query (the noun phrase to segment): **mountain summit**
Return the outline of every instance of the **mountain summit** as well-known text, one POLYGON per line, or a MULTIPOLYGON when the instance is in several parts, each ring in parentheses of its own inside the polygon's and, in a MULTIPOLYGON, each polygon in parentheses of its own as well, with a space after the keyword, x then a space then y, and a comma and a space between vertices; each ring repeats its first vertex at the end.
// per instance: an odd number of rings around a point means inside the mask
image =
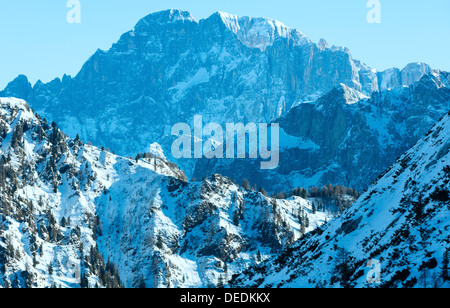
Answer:
POLYGON ((279 38, 290 39, 296 44, 312 44, 314 43, 298 30, 289 28, 280 22, 272 19, 264 18, 241 17, 222 12, 215 13, 223 22, 229 30, 236 34, 241 42, 247 46, 253 48, 257 48, 263 51, 269 46, 273 45, 274 41, 279 38))
POLYGON ((150 14, 139 21, 135 28, 139 28, 145 25, 149 26, 153 23, 159 23, 163 25, 173 22, 196 22, 195 18, 191 14, 190 12, 180 10, 176 9, 171 9, 162 11, 150 14))

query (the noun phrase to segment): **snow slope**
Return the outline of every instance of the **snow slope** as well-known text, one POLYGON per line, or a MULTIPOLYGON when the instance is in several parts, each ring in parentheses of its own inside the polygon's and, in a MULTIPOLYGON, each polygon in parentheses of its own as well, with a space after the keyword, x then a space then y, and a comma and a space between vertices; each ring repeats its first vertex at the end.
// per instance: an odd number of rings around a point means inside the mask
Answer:
POLYGON ((450 287, 448 276, 448 268, 444 271, 446 258, 448 265, 448 253, 450 249, 450 193, 449 189, 450 175, 450 112, 432 130, 380 177, 360 199, 341 216, 307 236, 278 256, 245 272, 232 282, 232 286, 259 287, 428 287, 450 287), (374 282, 368 278, 376 277, 374 270, 378 261, 380 265, 380 283, 374 282))

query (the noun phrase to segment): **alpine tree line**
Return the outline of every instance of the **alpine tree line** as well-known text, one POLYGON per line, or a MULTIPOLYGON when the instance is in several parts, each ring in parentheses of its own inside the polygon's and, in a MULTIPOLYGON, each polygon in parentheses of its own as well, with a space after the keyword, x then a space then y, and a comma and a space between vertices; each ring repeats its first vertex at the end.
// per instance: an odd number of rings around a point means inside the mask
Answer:
MULTIPOLYGON (((273 194, 270 197, 280 199, 286 199, 295 196, 311 200, 313 204, 313 211, 329 211, 336 214, 340 214, 353 204, 362 194, 355 189, 341 185, 334 185, 330 184, 322 187, 313 186, 308 188, 298 187, 286 192, 284 191, 273 194)), ((268 197, 269 195, 263 187, 257 188, 255 184, 252 188, 247 178, 242 181, 241 187, 249 191, 257 191, 268 197)))

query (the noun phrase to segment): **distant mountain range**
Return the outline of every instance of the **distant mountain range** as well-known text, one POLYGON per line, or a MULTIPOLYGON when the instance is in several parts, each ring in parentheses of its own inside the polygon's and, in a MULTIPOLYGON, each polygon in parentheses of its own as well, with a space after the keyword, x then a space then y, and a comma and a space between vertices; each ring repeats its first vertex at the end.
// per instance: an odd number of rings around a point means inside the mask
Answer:
MULTIPOLYGON (((35 111, 50 120, 57 122, 63 130, 73 137, 79 134, 82 140, 91 141, 95 145, 108 147, 117 154, 134 156, 138 153, 148 151, 150 144, 159 142, 169 160, 176 161, 169 155, 173 139, 170 135, 170 127, 179 122, 193 124, 193 115, 202 115, 205 123, 214 122, 222 124, 245 122, 268 123, 281 118, 291 119, 295 113, 312 107, 320 97, 319 103, 326 105, 327 93, 334 88, 343 86, 360 97, 372 97, 372 93, 414 84, 433 70, 426 64, 413 63, 400 70, 395 68, 380 73, 352 57, 348 49, 329 45, 323 40, 316 44, 298 30, 289 28, 277 21, 264 18, 239 17, 220 12, 198 22, 187 11, 169 10, 148 15, 138 22, 134 29, 126 33, 107 51, 98 50, 85 64, 75 77, 65 76, 46 84, 39 81, 32 87, 25 76, 20 76, 9 84, 0 95, 25 99, 35 111)), ((291 171, 300 173, 290 185, 320 185, 326 182, 357 185, 360 189, 367 188, 374 176, 392 163, 394 158, 376 160, 368 174, 355 171, 353 157, 335 157, 339 143, 354 125, 345 125, 341 122, 326 125, 327 129, 317 146, 330 146, 321 142, 334 139, 329 150, 322 148, 305 155, 291 152, 278 171, 282 176, 291 171), (343 169, 342 175, 334 175, 332 170, 325 170, 324 164, 343 169), (313 156, 311 163, 308 155, 313 156)), ((199 164, 194 160, 179 160, 179 164, 188 176, 204 177, 216 169, 223 171, 224 167, 217 166, 205 167, 204 161, 199 164)), ((394 155, 399 155, 420 137, 420 133, 428 129, 439 116, 433 111, 429 120, 412 137, 401 134, 400 139, 413 139, 409 142, 392 145, 399 148, 394 155)), ((236 180, 260 178, 257 170, 249 168, 248 173, 238 169, 236 180)), ((309 143, 309 133, 297 131, 293 134, 309 143)), ((258 181, 270 190, 278 189, 273 182, 258 181)), ((363 156, 363 149, 353 149, 354 155, 363 156)), ((400 99, 407 100, 408 90, 403 90, 400 99)), ((380 98, 396 94, 383 94, 380 98)), ((370 126, 363 117, 363 124, 370 126)), ((393 139, 398 136, 384 136, 393 139)), ((265 174, 264 178, 273 176, 265 174)))

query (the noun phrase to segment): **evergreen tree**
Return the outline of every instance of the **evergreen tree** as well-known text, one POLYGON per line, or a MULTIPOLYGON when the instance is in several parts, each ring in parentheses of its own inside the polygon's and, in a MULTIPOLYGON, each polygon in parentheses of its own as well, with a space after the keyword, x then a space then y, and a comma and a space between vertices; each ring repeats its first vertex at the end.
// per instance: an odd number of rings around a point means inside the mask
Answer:
POLYGON ((343 248, 336 247, 337 251, 336 262, 334 272, 337 276, 341 284, 344 288, 348 288, 350 285, 350 279, 352 275, 350 264, 351 260, 350 254, 343 248))
POLYGON ((258 249, 256 260, 258 262, 262 262, 262 256, 260 251, 258 249))
POLYGON ((42 127, 42 126, 39 125, 38 130, 38 141, 41 142, 43 141, 44 135, 45 133, 42 127))
POLYGON ((164 248, 163 247, 163 240, 161 235, 159 233, 157 236, 156 246, 160 249, 164 248))
POLYGON ((82 273, 81 275, 80 284, 80 288, 89 288, 89 282, 87 277, 85 273, 82 273))
POLYGON ((300 225, 300 232, 302 236, 306 234, 306 228, 304 224, 302 222, 300 225))
POLYGON ((11 144, 12 149, 13 148, 17 148, 20 144, 22 140, 23 136, 23 127, 22 123, 18 123, 13 132, 11 144))
POLYGON ((29 289, 33 288, 33 277, 29 270, 27 269, 23 274, 25 281, 25 288, 29 289))
POLYGON ((225 276, 225 282, 228 282, 229 280, 229 275, 228 266, 227 262, 224 262, 224 266, 223 269, 225 276))
POLYGON ((424 214, 425 203, 423 202, 423 198, 421 193, 417 202, 413 202, 413 209, 415 216, 416 220, 418 221, 422 219, 424 214))
POLYGON ((144 276, 141 276, 139 283, 139 284, 138 288, 141 289, 146 289, 146 284, 144 276))
POLYGON ((300 197, 306 200, 307 198, 307 190, 302 188, 301 190, 300 197))
POLYGON ((239 212, 236 209, 233 214, 233 223, 235 226, 239 226, 240 218, 239 212))
POLYGON ((265 196, 268 197, 268 195, 266 191, 263 187, 260 187, 259 192, 265 196))
POLYGON ((220 288, 224 288, 225 284, 224 278, 223 275, 220 275, 218 282, 217 288, 222 289, 220 288))
POLYGON ((64 216, 61 220, 61 223, 60 223, 62 227, 66 227, 66 220, 64 216))
POLYGON ((443 260, 441 268, 441 277, 444 282, 448 281, 450 280, 449 273, 449 259, 450 249, 448 248, 446 248, 446 249, 443 256, 443 260))
POLYGON ((243 185, 241 185, 243 189, 247 190, 247 191, 251 189, 251 187, 247 179, 243 179, 242 184, 243 185))

